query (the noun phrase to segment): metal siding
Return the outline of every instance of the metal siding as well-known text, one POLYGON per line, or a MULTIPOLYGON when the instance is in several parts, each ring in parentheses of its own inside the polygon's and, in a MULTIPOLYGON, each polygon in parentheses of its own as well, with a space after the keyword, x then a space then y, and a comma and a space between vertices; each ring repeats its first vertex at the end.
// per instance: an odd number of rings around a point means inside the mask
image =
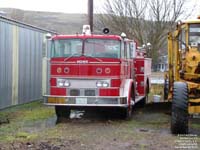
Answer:
POLYGON ((24 31, 20 29, 19 32, 19 79, 18 90, 19 88, 18 95, 19 99, 24 99, 23 88, 24 90, 23 86, 24 88, 24 81, 23 83, 24 79, 22 77, 22 71, 20 65, 21 67, 24 63, 24 59, 22 55, 23 53, 25 57, 26 55, 26 54, 22 52, 24 46, 23 43, 26 43, 24 37, 24 31))
POLYGON ((41 95, 42 85, 41 79, 42 77, 42 68, 39 66, 42 66, 42 57, 41 59, 42 52, 42 48, 40 42, 43 40, 40 38, 40 34, 38 33, 36 33, 35 38, 36 47, 35 50, 35 57, 36 55, 35 60, 35 70, 39 70, 35 72, 35 75, 34 80, 38 81, 36 83, 35 81, 35 86, 39 88, 36 88, 35 95, 41 95))
POLYGON ((37 73, 35 58, 36 60, 37 55, 35 54, 37 50, 36 49, 36 38, 35 36, 36 32, 31 32, 31 41, 30 45, 31 43, 30 52, 31 55, 30 60, 31 67, 30 72, 30 95, 31 99, 35 99, 38 98, 34 96, 38 96, 35 94, 36 88, 37 90, 36 83, 35 81, 37 81, 35 78, 36 71, 37 73))
MULTIPOLYGON (((26 24, 21 24, 17 22, 12 22, 12 20, 8 20, 6 19, 0 18, 0 109, 13 105, 20 104, 28 102, 42 98, 42 89, 46 89, 45 85, 42 87, 42 74, 46 75, 46 69, 45 56, 42 56, 45 44, 46 44, 44 39, 45 35, 45 31, 29 26, 24 25, 26 24), (44 60, 44 65, 42 64, 44 60)), ((43 79, 46 80, 46 78, 43 79)))
POLYGON ((47 44, 47 51, 46 49, 47 53, 47 62, 46 67, 47 65, 46 73, 47 71, 46 75, 47 74, 46 78, 47 78, 46 80, 47 84, 46 82, 47 87, 46 92, 48 94, 50 94, 50 70, 51 72, 50 67, 50 61, 51 53, 50 55, 51 50, 50 52, 51 45, 51 41, 48 41, 47 44))
POLYGON ((11 105, 12 87, 12 26, 7 23, 1 22, 0 23, 0 108, 3 108, 11 105))
POLYGON ((41 33, 22 28, 20 30, 21 34, 22 32, 20 39, 20 57, 19 59, 21 62, 19 66, 19 72, 20 83, 21 83, 19 87, 19 95, 20 103, 23 103, 38 99, 42 97, 41 90, 42 92, 42 45, 41 43, 43 39, 40 37, 43 37, 41 33))
POLYGON ((13 26, 12 29, 12 36, 13 34, 12 42, 13 40, 12 45, 12 105, 14 105, 18 104, 18 77, 19 71, 18 73, 19 59, 19 48, 18 43, 19 45, 19 41, 18 32, 19 34, 18 28, 17 26, 13 26))
POLYGON ((42 69, 43 71, 42 65, 42 61, 43 57, 42 55, 43 47, 44 49, 45 45, 43 45, 44 38, 44 34, 38 33, 37 37, 38 35, 38 38, 36 38, 41 40, 37 40, 39 44, 38 43, 37 53, 38 57, 35 58, 37 58, 36 63, 37 61, 37 69, 40 71, 35 73, 37 73, 36 76, 36 81, 38 78, 38 82, 37 86, 41 87, 37 89, 36 94, 38 95, 42 95, 42 69))

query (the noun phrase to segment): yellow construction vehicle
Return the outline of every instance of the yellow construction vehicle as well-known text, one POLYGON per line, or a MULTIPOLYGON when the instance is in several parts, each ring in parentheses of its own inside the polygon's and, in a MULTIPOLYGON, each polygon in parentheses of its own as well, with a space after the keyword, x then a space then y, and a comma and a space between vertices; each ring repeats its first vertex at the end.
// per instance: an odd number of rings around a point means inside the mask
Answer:
POLYGON ((188 127, 189 115, 194 115, 192 114, 198 115, 200 112, 200 16, 198 19, 192 20, 188 20, 183 22, 179 21, 177 24, 176 30, 168 33, 168 58, 169 70, 165 75, 164 94, 164 98, 167 100, 172 101, 171 124, 171 132, 174 134, 188 134, 188 127))

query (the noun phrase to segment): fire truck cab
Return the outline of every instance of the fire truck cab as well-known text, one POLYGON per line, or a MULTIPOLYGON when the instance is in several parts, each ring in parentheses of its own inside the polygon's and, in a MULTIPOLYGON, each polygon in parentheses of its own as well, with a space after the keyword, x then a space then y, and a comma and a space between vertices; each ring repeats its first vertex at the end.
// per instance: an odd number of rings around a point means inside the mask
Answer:
POLYGON ((93 108, 112 109, 118 112, 119 115, 124 118, 128 118, 131 116, 132 106, 138 102, 145 104, 148 99, 149 88, 150 86, 151 62, 151 58, 145 58, 145 52, 137 49, 136 41, 128 39, 123 36, 113 35, 98 35, 84 32, 84 34, 66 35, 56 35, 51 38, 50 58, 48 64, 48 68, 49 68, 47 76, 49 82, 48 85, 47 92, 44 96, 44 104, 55 106, 55 110, 57 117, 69 117, 71 109, 87 109, 93 108))

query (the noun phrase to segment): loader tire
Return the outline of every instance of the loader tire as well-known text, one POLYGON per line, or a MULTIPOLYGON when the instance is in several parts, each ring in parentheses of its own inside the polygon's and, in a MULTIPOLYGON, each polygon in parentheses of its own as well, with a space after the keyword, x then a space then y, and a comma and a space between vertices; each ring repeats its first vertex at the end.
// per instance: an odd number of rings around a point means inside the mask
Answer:
POLYGON ((171 130, 172 134, 187 134, 188 132, 188 122, 189 118, 188 111, 188 88, 186 83, 182 82, 175 82, 173 88, 172 106, 171 121, 171 130))
POLYGON ((55 106, 55 112, 56 114, 58 119, 61 118, 69 118, 70 116, 70 109, 65 106, 55 106))

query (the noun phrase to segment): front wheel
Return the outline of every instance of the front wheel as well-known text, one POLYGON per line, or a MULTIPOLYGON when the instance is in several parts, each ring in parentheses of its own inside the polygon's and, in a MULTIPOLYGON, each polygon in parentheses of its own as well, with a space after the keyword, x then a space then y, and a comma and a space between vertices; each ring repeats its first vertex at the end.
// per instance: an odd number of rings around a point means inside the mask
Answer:
POLYGON ((125 108, 120 108, 120 118, 123 119, 130 120, 132 115, 132 106, 125 108))
POLYGON ((55 106, 55 112, 57 116, 57 118, 69 118, 70 116, 70 109, 65 106, 55 106))
POLYGON ((186 83, 182 82, 175 82, 173 88, 172 106, 171 123, 171 132, 174 134, 187 134, 188 132, 188 122, 189 118, 188 111, 188 88, 186 83))

